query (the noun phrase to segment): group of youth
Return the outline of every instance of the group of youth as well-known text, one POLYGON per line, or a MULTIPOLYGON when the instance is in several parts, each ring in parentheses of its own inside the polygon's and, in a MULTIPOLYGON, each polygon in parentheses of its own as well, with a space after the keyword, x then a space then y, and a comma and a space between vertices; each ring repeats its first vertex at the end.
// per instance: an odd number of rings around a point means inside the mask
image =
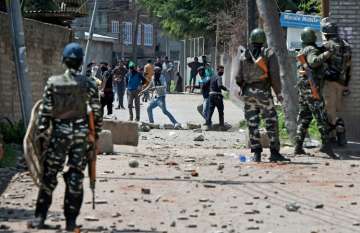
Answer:
MULTIPOLYGON (((44 155, 41 182, 36 204, 35 218, 31 223, 32 227, 40 229, 48 228, 45 222, 52 199, 53 192, 57 185, 57 176, 63 169, 67 158, 68 170, 63 174, 66 186, 64 201, 64 212, 66 223, 66 230, 73 231, 77 226, 76 222, 83 200, 83 188, 84 170, 88 160, 87 156, 90 146, 88 142, 89 125, 87 115, 89 106, 94 117, 95 136, 97 140, 102 126, 103 114, 99 98, 99 92, 95 80, 81 75, 79 71, 83 60, 83 51, 79 44, 71 43, 65 47, 63 54, 63 62, 67 68, 64 74, 50 77, 47 81, 37 122, 39 135, 44 134, 51 126, 53 132, 44 155)), ((245 104, 245 117, 248 123, 251 145, 251 150, 254 154, 254 161, 260 162, 262 150, 259 131, 260 117, 264 118, 266 129, 270 140, 271 162, 284 161, 290 161, 279 153, 280 145, 279 141, 277 115, 274 105, 271 88, 275 91, 278 101, 282 101, 277 59, 271 49, 265 47, 265 33, 260 29, 255 29, 251 34, 250 39, 251 45, 245 50, 240 63, 240 68, 237 77, 237 83, 241 88, 245 104), (268 72, 264 72, 263 66, 259 67, 260 63, 266 64, 268 72)), ((332 158, 337 158, 332 149, 331 142, 332 125, 324 108, 325 106, 319 87, 325 73, 329 73, 335 82, 346 86, 348 81, 343 71, 339 69, 344 67, 338 59, 343 56, 344 42, 337 37, 337 29, 334 25, 330 24, 323 28, 328 41, 324 52, 316 46, 316 36, 313 30, 306 28, 301 35, 303 46, 300 52, 306 63, 298 63, 298 85, 300 109, 298 117, 298 125, 296 141, 295 154, 304 154, 303 144, 307 129, 313 116, 317 119, 322 141, 321 151, 325 152, 332 158), (320 98, 315 98, 312 85, 309 81, 310 75, 320 94, 320 98), (325 64, 332 68, 325 72, 325 64)), ((223 124, 223 104, 221 91, 227 89, 222 85, 221 78, 224 71, 222 66, 217 68, 217 74, 207 78, 207 66, 197 67, 201 79, 200 86, 204 99, 203 115, 206 119, 206 125, 211 125, 211 116, 216 106, 220 111, 220 124, 223 124)), ((150 105, 149 109, 159 106, 176 126, 176 121, 169 112, 165 111, 165 91, 166 84, 160 67, 155 67, 153 80, 143 92, 154 90, 157 98, 150 105)), ((130 71, 136 74, 135 68, 131 64, 130 71)), ((150 123, 153 116, 149 111, 150 123)), ((137 96, 142 93, 137 91, 137 96)))

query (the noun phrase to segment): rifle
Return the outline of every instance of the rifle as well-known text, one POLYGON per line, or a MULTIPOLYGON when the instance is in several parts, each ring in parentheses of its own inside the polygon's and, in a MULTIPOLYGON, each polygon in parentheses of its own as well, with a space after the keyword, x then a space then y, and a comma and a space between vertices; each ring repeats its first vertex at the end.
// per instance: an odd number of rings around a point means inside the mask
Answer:
POLYGON ((260 76, 259 80, 263 81, 268 78, 269 78, 269 71, 265 58, 263 56, 259 56, 256 60, 255 58, 251 51, 249 50, 250 55, 254 63, 262 70, 264 74, 260 76))
POLYGON ((260 80, 263 81, 268 78, 269 78, 269 70, 266 62, 264 57, 260 56, 255 62, 258 67, 264 72, 264 74, 260 76, 260 80))
POLYGON ((298 61, 299 61, 303 68, 304 69, 300 71, 299 74, 303 76, 306 76, 310 85, 313 98, 317 100, 320 100, 320 96, 316 85, 311 73, 311 69, 306 60, 305 54, 299 53, 296 57, 298 61))
POLYGON ((94 113, 90 111, 89 115, 89 141, 92 145, 91 151, 89 152, 88 161, 88 173, 90 181, 90 188, 92 192, 92 208, 95 209, 95 192, 96 172, 96 158, 97 152, 96 139, 95 134, 96 136, 95 127, 94 113))

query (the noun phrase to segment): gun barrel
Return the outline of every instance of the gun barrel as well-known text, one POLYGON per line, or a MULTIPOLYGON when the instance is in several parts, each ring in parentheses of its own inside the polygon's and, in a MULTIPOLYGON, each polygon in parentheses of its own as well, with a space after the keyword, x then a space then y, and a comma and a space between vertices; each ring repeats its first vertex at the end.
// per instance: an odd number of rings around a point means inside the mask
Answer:
POLYGON ((96 188, 92 189, 92 208, 94 211, 95 207, 95 189, 96 188))

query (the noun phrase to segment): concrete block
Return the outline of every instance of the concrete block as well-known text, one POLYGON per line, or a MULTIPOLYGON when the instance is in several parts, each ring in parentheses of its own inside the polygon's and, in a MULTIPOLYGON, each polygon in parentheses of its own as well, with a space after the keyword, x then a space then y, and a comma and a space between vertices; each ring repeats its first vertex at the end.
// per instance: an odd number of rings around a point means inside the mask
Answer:
POLYGON ((102 131, 99 135, 98 145, 99 147, 99 153, 113 153, 114 149, 113 143, 112 132, 109 130, 102 130, 102 131))
POLYGON ((124 145, 137 146, 139 141, 138 123, 134 122, 130 122, 114 120, 104 120, 103 125, 103 129, 112 131, 112 135, 113 143, 117 145, 124 145))

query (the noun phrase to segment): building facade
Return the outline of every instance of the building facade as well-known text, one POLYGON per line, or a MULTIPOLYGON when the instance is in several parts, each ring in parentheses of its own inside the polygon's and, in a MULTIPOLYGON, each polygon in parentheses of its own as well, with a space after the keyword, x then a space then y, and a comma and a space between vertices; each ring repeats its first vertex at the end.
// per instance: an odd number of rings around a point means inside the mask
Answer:
POLYGON ((351 95, 345 98, 342 115, 346 122, 347 126, 347 133, 352 140, 360 140, 360 125, 358 124, 360 117, 360 18, 358 14, 360 10, 360 0, 330 0, 330 16, 335 23, 339 26, 341 36, 349 42, 352 48, 352 63, 351 80, 349 86, 351 91, 351 95))
MULTIPOLYGON (((116 39, 113 44, 113 49, 112 54, 113 62, 120 59, 131 59, 133 56, 133 44, 136 44, 136 55, 138 62, 143 63, 148 59, 153 59, 154 57, 163 55, 160 48, 161 46, 158 42, 158 37, 160 33, 160 29, 158 25, 144 10, 140 10, 134 5, 134 1, 130 0, 97 0, 98 5, 95 18, 94 33, 104 36, 108 36, 116 39), (136 39, 134 41, 136 24, 138 29, 136 39), (136 19, 138 14, 138 21, 136 19)), ((89 31, 91 17, 91 13, 94 4, 94 0, 89 0, 87 4, 87 8, 89 12, 88 17, 80 18, 76 19, 72 25, 76 37, 83 38, 85 33, 89 31)))

